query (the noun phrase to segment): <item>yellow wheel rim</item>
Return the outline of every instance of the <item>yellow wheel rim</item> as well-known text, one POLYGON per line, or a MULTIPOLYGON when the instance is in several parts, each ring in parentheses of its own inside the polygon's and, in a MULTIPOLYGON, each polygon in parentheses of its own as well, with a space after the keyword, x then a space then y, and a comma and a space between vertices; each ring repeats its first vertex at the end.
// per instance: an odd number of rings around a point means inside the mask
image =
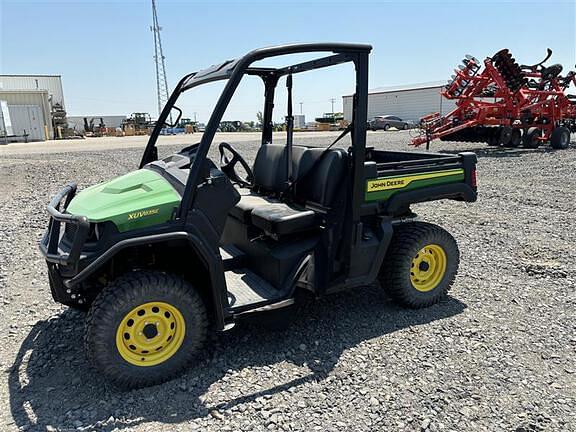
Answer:
POLYGON ((447 260, 445 251, 441 246, 434 244, 429 244, 420 249, 412 260, 410 278, 412 284, 415 289, 421 292, 429 292, 438 286, 445 274, 447 266, 447 260))
POLYGON ((179 349, 184 339, 185 333, 185 322, 181 312, 175 307, 165 302, 149 302, 132 309, 123 319, 119 325, 116 334, 116 346, 123 359, 136 366, 153 366, 164 362, 173 356, 179 349))

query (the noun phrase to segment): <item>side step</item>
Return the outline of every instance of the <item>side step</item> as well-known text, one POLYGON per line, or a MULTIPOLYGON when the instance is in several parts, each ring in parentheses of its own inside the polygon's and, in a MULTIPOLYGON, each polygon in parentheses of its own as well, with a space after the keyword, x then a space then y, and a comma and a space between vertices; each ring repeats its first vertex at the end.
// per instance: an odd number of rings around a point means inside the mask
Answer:
POLYGON ((222 259, 223 267, 225 272, 243 267, 245 267, 246 263, 246 255, 239 249, 233 245, 227 245, 220 248, 220 254, 222 259))
POLYGON ((237 269, 225 272, 226 283, 228 292, 229 307, 233 313, 237 314, 251 310, 257 309, 266 310, 266 306, 271 306, 277 303, 281 303, 280 307, 288 306, 292 302, 284 303, 286 300, 285 295, 263 279, 248 269, 244 268, 237 269))

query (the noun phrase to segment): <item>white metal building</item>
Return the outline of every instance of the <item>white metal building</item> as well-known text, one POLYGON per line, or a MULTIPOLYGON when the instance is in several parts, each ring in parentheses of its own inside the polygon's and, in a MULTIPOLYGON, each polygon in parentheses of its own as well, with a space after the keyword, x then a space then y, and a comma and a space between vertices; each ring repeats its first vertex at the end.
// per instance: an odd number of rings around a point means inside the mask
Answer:
POLYGON ((65 108, 62 83, 60 75, 0 75, 0 91, 7 90, 44 90, 48 92, 49 98, 49 102, 53 105, 57 103, 61 105, 64 110, 65 108))
POLYGON ((0 115, 0 136, 11 136, 18 141, 26 140, 33 141, 42 141, 50 138, 53 134, 53 129, 50 114, 49 96, 47 90, 11 90, 5 91, 0 89, 0 102, 3 108, 0 115))
MULTIPOLYGON (((426 83, 402 86, 386 87, 377 88, 369 91, 368 98, 368 119, 380 115, 394 115, 406 120, 411 120, 416 122, 423 116, 433 112, 439 112, 443 115, 455 108, 455 102, 442 97, 440 91, 445 82, 431 82, 426 83)), ((343 109, 345 121, 352 121, 352 99, 353 95, 347 95, 343 97, 343 109)))
POLYGON ((13 136, 15 140, 42 140, 49 139, 54 136, 52 117, 52 109, 57 103, 65 110, 64 98, 61 79, 60 75, 0 75, 0 103, 4 107, 0 112, 0 136, 13 136))

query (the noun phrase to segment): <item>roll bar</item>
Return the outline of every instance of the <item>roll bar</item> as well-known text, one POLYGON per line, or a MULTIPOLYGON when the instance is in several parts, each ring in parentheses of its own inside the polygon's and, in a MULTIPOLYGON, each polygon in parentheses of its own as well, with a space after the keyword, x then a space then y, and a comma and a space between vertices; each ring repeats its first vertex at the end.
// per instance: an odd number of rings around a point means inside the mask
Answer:
MULTIPOLYGON (((201 71, 186 75, 176 86, 165 106, 152 132, 140 163, 140 167, 157 159, 156 142, 173 106, 181 93, 196 86, 210 82, 227 79, 228 81, 215 106, 200 143, 188 176, 181 203, 177 213, 177 219, 185 219, 193 201, 195 188, 200 181, 202 166, 222 117, 243 75, 256 75, 261 77, 265 85, 265 98, 264 121, 262 136, 264 141, 272 136, 271 120, 274 91, 280 77, 353 61, 356 71, 356 88, 353 113, 353 123, 361 126, 366 123, 367 107, 368 57, 373 46, 365 44, 339 43, 299 43, 261 48, 252 51, 238 59, 228 61, 201 71), (268 58, 292 54, 312 53, 313 52, 332 52, 333 55, 280 68, 250 67, 253 63, 268 58)), ((356 127, 352 135, 354 151, 354 194, 352 206, 353 221, 359 220, 359 209, 363 194, 362 168, 364 163, 365 142, 366 132, 364 127, 356 127)))

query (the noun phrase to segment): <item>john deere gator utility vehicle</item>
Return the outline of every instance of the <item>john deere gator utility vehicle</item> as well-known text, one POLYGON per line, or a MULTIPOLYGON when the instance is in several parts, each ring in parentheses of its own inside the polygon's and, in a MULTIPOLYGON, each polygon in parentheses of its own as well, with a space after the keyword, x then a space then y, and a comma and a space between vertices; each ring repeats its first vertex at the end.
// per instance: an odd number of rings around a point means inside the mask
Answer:
POLYGON ((50 222, 39 248, 47 260, 52 296, 57 302, 88 311, 85 338, 87 356, 100 373, 121 387, 140 387, 169 380, 188 366, 205 343, 208 330, 228 330, 241 318, 292 306, 297 290, 308 290, 317 297, 378 282, 401 304, 416 308, 432 305, 444 297, 454 280, 459 262, 458 246, 450 234, 436 225, 412 221, 411 204, 438 199, 476 201, 475 155, 469 152, 456 155, 375 150, 366 146, 367 96, 369 45, 314 42, 257 49, 241 57, 183 77, 172 93, 148 141, 138 170, 78 192, 73 182, 62 189, 49 204, 50 222), (293 144, 292 85, 294 75, 349 62, 355 66, 355 89, 352 121, 339 138, 350 133, 351 145, 347 150, 333 145, 324 148, 293 144), (252 167, 229 143, 219 143, 221 161, 213 161, 207 156, 225 109, 244 75, 261 77, 263 85, 263 127, 260 144, 252 167), (218 80, 226 81, 200 142, 160 160, 155 143, 177 100, 187 90, 218 80), (288 88, 286 144, 274 144, 272 131, 275 90, 281 78, 288 88), (255 62, 284 55, 322 52, 326 53, 314 60, 276 68, 254 66, 255 62))

